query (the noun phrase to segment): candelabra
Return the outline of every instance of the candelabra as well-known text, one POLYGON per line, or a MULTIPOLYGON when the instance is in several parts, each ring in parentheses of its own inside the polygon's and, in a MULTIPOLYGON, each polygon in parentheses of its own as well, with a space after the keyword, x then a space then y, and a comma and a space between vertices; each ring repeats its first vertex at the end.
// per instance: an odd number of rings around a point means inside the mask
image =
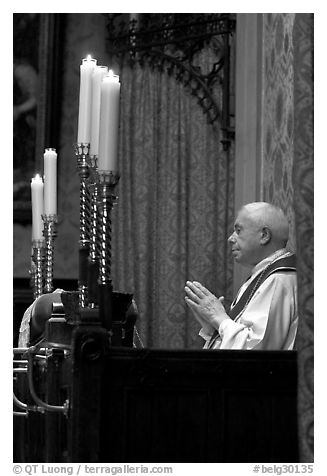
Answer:
POLYGON ((42 295, 43 289, 43 270, 44 256, 45 244, 44 240, 33 240, 32 245, 31 270, 30 270, 34 299, 36 299, 42 295))
POLYGON ((80 226, 79 249, 79 281, 78 285, 79 291, 79 303, 81 308, 87 307, 87 302, 88 298, 87 294, 88 268, 89 244, 89 228, 90 206, 90 200, 88 186, 88 180, 90 172, 88 162, 90 143, 78 143, 74 145, 75 154, 77 158, 77 164, 80 180, 80 226))
POLYGON ((114 193, 115 188, 119 180, 119 173, 112 171, 108 171, 98 170, 97 174, 98 194, 98 232, 99 254, 99 275, 98 279, 99 295, 99 316, 103 326, 109 330, 110 336, 112 332, 112 293, 111 270, 111 211, 114 203, 117 197, 114 193))
POLYGON ((98 195, 97 172, 97 155, 89 156, 88 161, 90 173, 89 180, 90 208, 89 250, 88 265, 88 282, 87 286, 88 292, 88 307, 93 308, 98 304, 97 281, 98 277, 99 263, 97 223, 98 221, 98 195))
POLYGON ((53 266, 54 262, 53 258, 54 254, 54 240, 57 234, 56 226, 58 219, 56 214, 41 215, 44 223, 44 228, 43 232, 45 239, 45 279, 44 292, 49 293, 53 291, 53 266))

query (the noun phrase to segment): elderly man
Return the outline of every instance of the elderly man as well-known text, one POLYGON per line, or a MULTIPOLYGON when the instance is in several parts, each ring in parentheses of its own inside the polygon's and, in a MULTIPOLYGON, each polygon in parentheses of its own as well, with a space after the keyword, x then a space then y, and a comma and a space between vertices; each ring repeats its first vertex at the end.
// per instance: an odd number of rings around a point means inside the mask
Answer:
POLYGON ((200 283, 187 281, 185 288, 186 294, 185 300, 202 327, 199 334, 206 340, 204 348, 218 349, 289 350, 293 348, 298 323, 297 306, 297 291, 295 261, 295 256, 285 249, 289 232, 288 222, 282 210, 266 202, 255 202, 243 206, 236 219, 233 234, 228 238, 235 261, 244 266, 252 268, 251 275, 240 289, 228 312, 224 309, 223 297, 217 298, 200 283))

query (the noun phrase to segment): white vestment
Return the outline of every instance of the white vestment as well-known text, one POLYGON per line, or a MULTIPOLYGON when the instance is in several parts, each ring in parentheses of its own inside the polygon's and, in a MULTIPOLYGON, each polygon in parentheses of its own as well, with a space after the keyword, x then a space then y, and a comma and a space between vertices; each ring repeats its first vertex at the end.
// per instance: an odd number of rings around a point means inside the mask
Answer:
MULTIPOLYGON (((242 312, 233 320, 229 318, 222 321, 219 327, 219 335, 212 346, 211 349, 278 350, 293 350, 298 323, 297 300, 297 281, 295 272, 280 272, 276 271, 265 279, 256 291, 243 312, 242 312)), ((231 308, 236 304, 248 286, 259 273, 280 254, 281 249, 256 265, 252 271, 251 278, 243 284, 231 308)), ((206 333, 201 329, 199 335, 206 340, 204 348, 208 348, 211 337, 214 331, 210 334, 206 333)), ((284 258, 285 254, 279 258, 284 258)))

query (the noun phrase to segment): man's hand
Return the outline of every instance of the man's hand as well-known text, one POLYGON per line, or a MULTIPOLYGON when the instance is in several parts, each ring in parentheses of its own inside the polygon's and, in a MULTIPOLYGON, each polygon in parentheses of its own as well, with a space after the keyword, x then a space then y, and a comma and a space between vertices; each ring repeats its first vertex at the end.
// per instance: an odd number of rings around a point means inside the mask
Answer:
POLYGON ((188 305, 199 322, 208 330, 213 327, 218 330, 221 323, 224 319, 229 318, 222 303, 223 297, 218 298, 212 294, 209 290, 196 281, 187 281, 185 287, 186 295, 185 300, 188 305))
MULTIPOLYGON (((202 318, 200 313, 193 307, 190 306, 192 305, 188 305, 193 315, 199 323, 201 326, 204 332, 208 334, 212 334, 215 329, 212 326, 212 325, 207 322, 202 318)), ((187 298, 185 298, 185 299, 187 303, 187 298)))

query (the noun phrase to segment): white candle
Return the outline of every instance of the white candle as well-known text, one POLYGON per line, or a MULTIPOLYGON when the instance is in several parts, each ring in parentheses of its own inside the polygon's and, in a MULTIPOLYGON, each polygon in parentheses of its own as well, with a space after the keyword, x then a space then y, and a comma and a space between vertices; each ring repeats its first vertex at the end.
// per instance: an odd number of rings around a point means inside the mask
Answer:
POLYGON ((49 148, 45 149, 44 158, 44 215, 57 215, 57 156, 56 149, 49 148))
POLYGON ((98 165, 99 170, 114 171, 118 171, 117 163, 118 157, 118 140, 119 118, 119 111, 120 89, 119 76, 113 74, 113 73, 110 69, 108 75, 104 76, 101 85, 100 127, 99 138, 98 165))
POLYGON ((44 185, 41 177, 37 174, 33 179, 32 177, 31 186, 31 191, 32 213, 32 240, 44 240, 43 233, 43 224, 42 215, 44 211, 44 207, 43 194, 44 185))
POLYGON ((92 78, 92 91, 91 120, 91 124, 90 155, 98 155, 99 139, 100 108, 101 90, 101 83, 103 78, 108 72, 108 68, 105 66, 96 66, 93 71, 92 78))
POLYGON ((78 128, 78 134, 77 143, 90 143, 91 123, 91 112, 92 90, 92 74, 98 60, 92 59, 89 54, 87 57, 82 60, 82 64, 80 66, 80 86, 79 105, 78 128))

